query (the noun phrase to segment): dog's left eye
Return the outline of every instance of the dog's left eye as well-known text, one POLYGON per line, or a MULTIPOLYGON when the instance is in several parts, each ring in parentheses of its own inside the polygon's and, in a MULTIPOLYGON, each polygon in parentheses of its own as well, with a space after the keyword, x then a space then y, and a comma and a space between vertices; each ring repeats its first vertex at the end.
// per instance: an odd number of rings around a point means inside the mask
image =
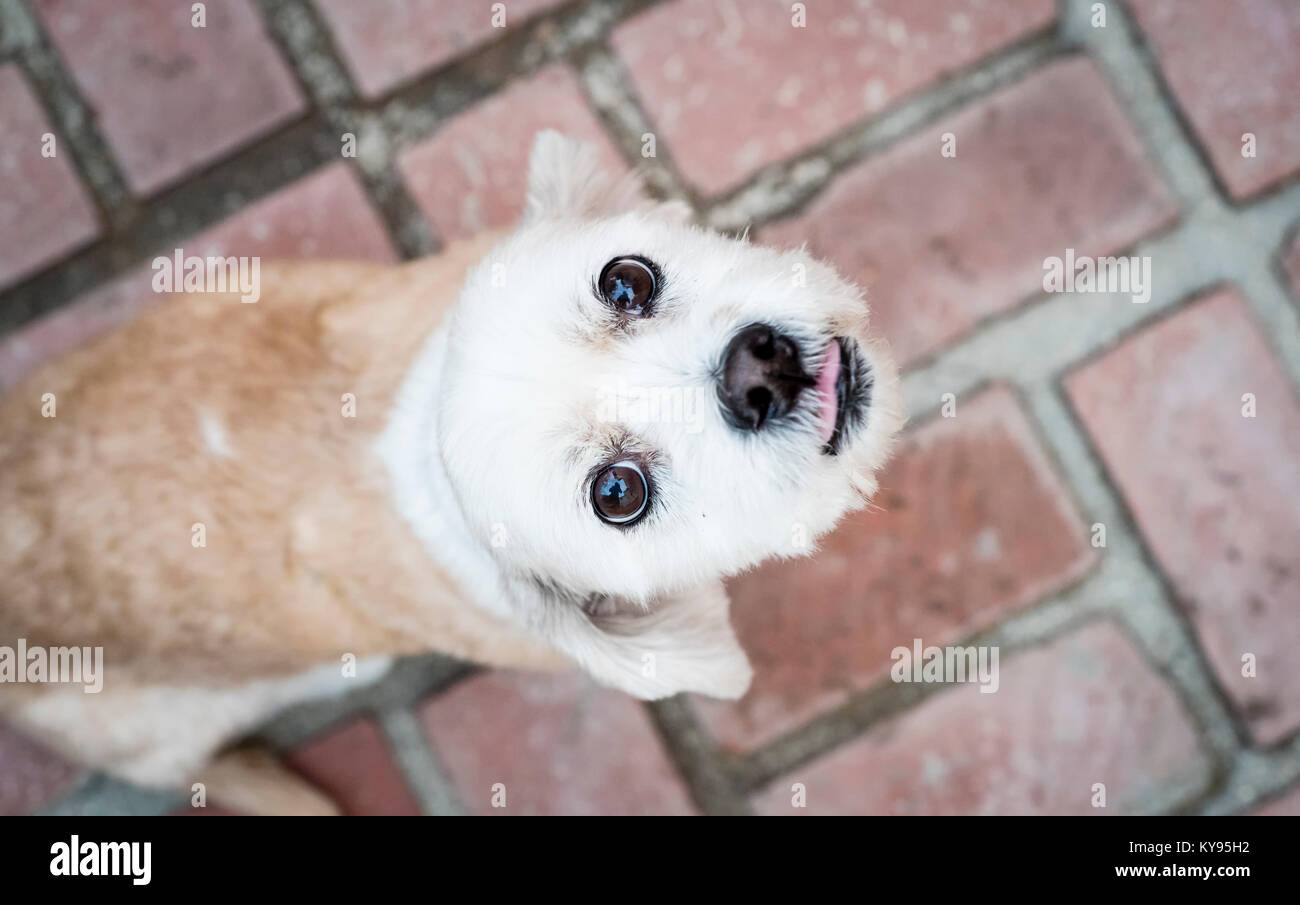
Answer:
POLYGON ((653 267, 646 260, 636 257, 621 257, 611 261, 603 268, 599 281, 599 290, 605 301, 621 313, 637 316, 647 315, 657 290, 657 281, 653 267))
POLYGON ((605 467, 597 475, 592 488, 593 506, 598 516, 607 523, 619 525, 629 525, 639 519, 646 510, 650 495, 647 481, 640 467, 635 462, 624 460, 605 467))

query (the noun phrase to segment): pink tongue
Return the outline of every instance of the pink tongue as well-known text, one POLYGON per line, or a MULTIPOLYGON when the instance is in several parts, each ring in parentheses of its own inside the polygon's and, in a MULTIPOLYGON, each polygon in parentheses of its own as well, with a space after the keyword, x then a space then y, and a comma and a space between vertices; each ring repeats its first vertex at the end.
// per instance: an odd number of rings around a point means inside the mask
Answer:
POLYGON ((821 399, 821 405, 819 409, 819 439, 824 444, 828 442, 834 432, 837 414, 837 400, 836 387, 841 365, 841 354, 838 341, 831 340, 828 347, 823 368, 817 379, 816 389, 821 399))

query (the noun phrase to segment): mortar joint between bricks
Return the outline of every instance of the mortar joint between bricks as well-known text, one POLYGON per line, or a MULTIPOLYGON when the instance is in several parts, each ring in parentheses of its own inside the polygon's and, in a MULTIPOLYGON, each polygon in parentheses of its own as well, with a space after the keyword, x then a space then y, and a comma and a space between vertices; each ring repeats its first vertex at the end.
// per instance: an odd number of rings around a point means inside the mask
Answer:
POLYGON ((86 248, 0 292, 0 333, 12 330, 112 281, 155 255, 175 245, 177 235, 187 239, 232 214, 236 209, 266 196, 328 163, 338 143, 330 137, 331 130, 316 114, 255 141, 241 152, 131 208, 130 222, 121 229, 109 232, 86 248))
POLYGON ((627 163, 642 174, 649 192, 662 198, 677 198, 685 201, 698 213, 702 208, 703 200, 684 179, 674 162, 671 149, 657 141, 654 158, 643 157, 644 136, 656 134, 651 118, 638 97, 631 80, 617 55, 606 41, 575 50, 572 61, 589 104, 627 163))
POLYGON ((1070 51, 1051 30, 1031 36, 946 76, 943 80, 851 125, 796 155, 765 167, 737 187, 702 203, 703 220, 717 230, 732 232, 798 214, 846 170, 885 151, 946 117, 1012 84, 1029 77, 1045 65, 1070 51))
POLYGON ((1176 592, 1151 552, 1120 488, 1115 486, 1090 436, 1066 398, 1060 376, 1040 381, 1027 392, 1031 421, 1054 465, 1079 503, 1085 522, 1089 516, 1103 519, 1109 533, 1102 561, 1121 571, 1098 603, 1142 640, 1138 650, 1179 697, 1217 760, 1231 759, 1243 741, 1227 699, 1195 642, 1195 631, 1176 604, 1176 592), (1145 583, 1148 593, 1131 593, 1145 583))
POLYGON ((121 228, 137 216, 139 205, 128 189, 122 172, 95 122, 94 117, 71 76, 65 69, 38 19, 20 0, 0 0, 0 34, 13 36, 12 56, 36 91, 37 96, 64 143, 70 150, 70 159, 74 169, 89 188, 101 224, 110 232, 121 228))
POLYGON ((358 92, 335 47, 331 33, 314 6, 306 0, 257 0, 272 37, 316 106, 324 110, 357 102, 358 92))
POLYGON ((745 815, 751 812, 738 775, 734 771, 732 761, 720 752, 712 739, 702 727, 686 698, 681 696, 664 700, 643 702, 654 728, 664 743, 669 760, 687 788, 695 804, 707 815, 745 815))

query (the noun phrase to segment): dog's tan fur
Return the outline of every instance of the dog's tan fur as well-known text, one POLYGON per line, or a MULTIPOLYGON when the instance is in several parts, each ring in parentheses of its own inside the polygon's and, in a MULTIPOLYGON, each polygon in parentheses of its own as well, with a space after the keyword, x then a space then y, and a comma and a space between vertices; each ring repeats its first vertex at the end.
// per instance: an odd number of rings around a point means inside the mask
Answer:
POLYGON ((38 644, 103 644, 109 670, 127 670, 132 678, 204 683, 290 674, 350 653, 360 657, 438 649, 479 662, 515 664, 552 661, 554 657, 461 600, 459 590, 428 556, 392 509, 384 475, 371 450, 412 356, 455 299, 461 277, 491 244, 489 239, 452 246, 444 255, 393 268, 354 264, 283 264, 264 269, 262 302, 242 306, 234 295, 181 296, 91 346, 37 371, 0 402, 4 518, 0 532, 0 637, 38 644), (205 417, 223 425, 228 453, 208 448, 200 424, 205 417), (57 417, 42 417, 42 396, 55 394, 57 417), (193 523, 205 525, 206 547, 191 545, 193 523), (343 417, 344 394, 355 396, 355 417, 343 417))
POLYGON ((203 729, 219 744, 221 713, 233 703, 231 727, 282 702, 272 693, 245 695, 238 690, 261 679, 290 676, 353 655, 358 658, 436 650, 487 664, 555 668, 569 661, 465 600, 455 582, 431 559, 393 508, 386 475, 372 450, 413 356, 456 300, 464 275, 498 237, 452 245, 438 256, 395 267, 336 263, 284 263, 263 268, 261 301, 242 305, 236 295, 198 294, 177 297, 99 341, 41 368, 0 399, 0 644, 104 646, 105 692, 86 696, 79 687, 10 685, 0 695, 0 710, 72 756, 141 780, 196 767, 182 762, 133 768, 129 750, 143 739, 183 731, 191 709, 209 709, 203 729), (124 751, 85 750, 89 739, 118 730, 124 751), (55 394, 56 416, 42 416, 44 394, 55 394), (204 524, 206 546, 191 544, 193 524, 204 524), (172 707, 156 688, 185 689, 172 707), (344 417, 344 394, 355 397, 355 417, 344 417), (222 442, 214 443, 203 422, 219 425, 222 442))

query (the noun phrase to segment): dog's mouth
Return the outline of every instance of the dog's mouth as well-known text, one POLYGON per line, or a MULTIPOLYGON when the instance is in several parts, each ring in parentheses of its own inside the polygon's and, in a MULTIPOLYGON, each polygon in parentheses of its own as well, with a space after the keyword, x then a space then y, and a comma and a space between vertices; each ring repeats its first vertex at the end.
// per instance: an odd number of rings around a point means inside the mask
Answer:
POLYGON ((845 337, 837 337, 828 342, 824 365, 815 383, 820 405, 818 416, 819 438, 823 454, 836 455, 865 419, 870 402, 872 384, 871 371, 856 342, 845 337))

